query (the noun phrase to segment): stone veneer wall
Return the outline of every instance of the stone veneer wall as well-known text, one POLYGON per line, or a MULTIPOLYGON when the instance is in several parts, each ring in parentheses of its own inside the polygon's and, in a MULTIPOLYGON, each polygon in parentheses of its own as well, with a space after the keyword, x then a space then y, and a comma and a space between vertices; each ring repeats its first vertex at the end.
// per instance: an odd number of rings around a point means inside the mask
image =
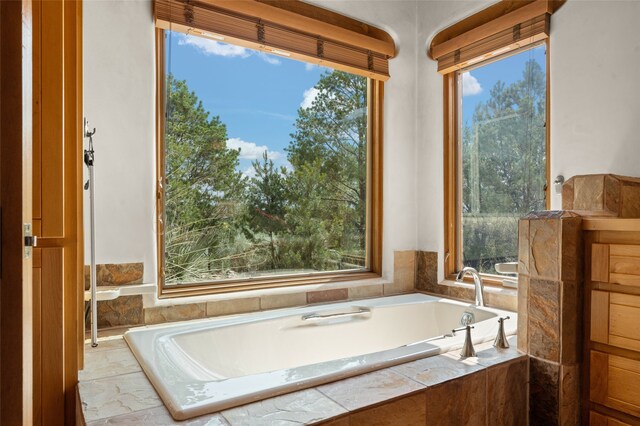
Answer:
POLYGON ((302 306, 319 303, 327 303, 370 298, 407 293, 414 291, 415 274, 415 251, 395 251, 394 256, 394 282, 380 282, 372 284, 361 284, 357 285, 342 283, 326 284, 319 289, 307 290, 304 286, 290 287, 288 292, 251 297, 238 297, 231 299, 197 303, 177 304, 170 306, 153 307, 144 309, 144 324, 152 324, 243 313, 272 309, 302 306))
POLYGON ((572 210, 584 216, 610 216, 624 218, 640 218, 640 178, 622 176, 607 174, 596 174, 594 175, 581 175, 572 177, 563 185, 562 204, 563 210, 572 210))
MULTIPOLYGON (((416 273, 415 286, 416 290, 462 300, 473 303, 475 300, 475 289, 473 285, 462 283, 438 283, 438 256, 436 252, 420 251, 415 252, 416 260, 416 273)), ((517 298, 515 289, 510 289, 486 286, 484 291, 485 303, 489 306, 513 311, 517 311, 517 298)))
MULTIPOLYGON (((411 250, 394 251, 394 278, 392 282, 379 282, 371 284, 355 284, 336 283, 309 290, 303 286, 290 288, 287 292, 258 296, 236 297, 232 299, 193 303, 180 303, 178 298, 175 305, 143 308, 142 296, 123 296, 113 300, 98 302, 98 328, 104 328, 180 321, 282 308, 369 298, 408 293, 418 290, 468 301, 474 301, 473 286, 465 284, 437 284, 437 253, 411 250)), ((116 286, 142 283, 143 263, 137 263, 97 265, 97 286, 116 286)), ((515 311, 517 298, 511 295, 507 295, 489 290, 484 293, 488 305, 515 311)), ((88 266, 85 270, 86 289, 88 287, 89 273, 88 266)))
POLYGON ((532 213, 519 221, 518 349, 530 355, 530 424, 535 425, 580 425, 580 374, 582 359, 583 261, 582 218, 575 213, 563 211, 545 211, 532 213))
MULTIPOLYGON (((98 301, 98 328, 103 328, 123 326, 138 325, 143 324, 143 303, 141 295, 134 295, 130 296, 122 296, 112 300, 102 301, 98 301)), ((141 284, 143 280, 144 264, 140 262, 138 263, 106 264, 100 264, 96 265, 96 272, 97 286, 123 286, 137 284, 141 284)), ((90 289, 90 267, 85 265, 85 289, 90 289)), ((87 322, 86 326, 89 327, 91 323, 87 322)))

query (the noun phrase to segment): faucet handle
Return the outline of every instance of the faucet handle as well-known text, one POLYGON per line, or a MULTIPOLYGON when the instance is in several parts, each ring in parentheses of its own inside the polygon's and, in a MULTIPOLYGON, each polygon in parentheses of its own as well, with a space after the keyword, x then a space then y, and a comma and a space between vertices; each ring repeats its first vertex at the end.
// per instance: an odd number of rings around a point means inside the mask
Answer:
POLYGON ((497 348, 501 348, 505 349, 510 347, 504 330, 504 321, 511 318, 507 316, 505 317, 501 317, 498 319, 499 327, 496 337, 494 341, 493 346, 497 348))
POLYGON ((473 346, 473 343, 471 337, 471 329, 475 327, 468 325, 466 327, 466 334, 464 343, 461 352, 461 357, 465 358, 469 357, 473 357, 477 356, 476 352, 473 346))

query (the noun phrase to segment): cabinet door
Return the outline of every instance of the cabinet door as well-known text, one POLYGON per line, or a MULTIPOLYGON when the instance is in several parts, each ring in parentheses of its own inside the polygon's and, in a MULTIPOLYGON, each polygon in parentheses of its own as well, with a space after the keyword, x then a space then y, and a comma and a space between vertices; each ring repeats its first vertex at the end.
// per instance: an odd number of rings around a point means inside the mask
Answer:
POLYGON ((633 360, 618 356, 597 351, 591 351, 590 382, 590 397, 591 401, 602 404, 614 409, 636 416, 640 416, 640 361, 633 360))
POLYGON ((592 291, 591 310, 591 340, 597 342, 632 350, 640 351, 640 296, 595 290, 592 291))
POLYGON ((610 244, 592 244, 591 277, 592 281, 611 283, 636 287, 640 287, 640 245, 610 244))
POLYGON ((590 411, 590 426, 630 426, 629 424, 606 415, 594 411, 590 411))

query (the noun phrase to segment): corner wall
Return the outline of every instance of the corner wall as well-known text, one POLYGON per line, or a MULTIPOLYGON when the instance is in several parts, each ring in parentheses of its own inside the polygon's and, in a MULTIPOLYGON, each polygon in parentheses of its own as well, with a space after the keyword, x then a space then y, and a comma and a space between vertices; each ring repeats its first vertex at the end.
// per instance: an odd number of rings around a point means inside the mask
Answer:
MULTIPOLYGON (((551 94, 550 98, 551 118, 551 180, 561 173, 567 179, 577 174, 614 173, 640 177, 640 142, 638 138, 640 134, 640 81, 637 77, 637 71, 640 67, 640 39, 634 24, 640 14, 640 2, 616 1, 587 1, 569 0, 552 16, 549 54, 551 94)), ((443 104, 442 79, 436 70, 436 63, 426 57, 426 50, 433 36, 442 29, 486 7, 493 2, 481 1, 418 1, 418 52, 417 67, 419 100, 416 113, 417 129, 417 166, 418 250, 438 251, 439 281, 445 279, 442 271, 444 242, 443 193, 443 104)), ((551 209, 561 209, 561 195, 552 193, 551 209)))
MULTIPOLYGON (((83 4, 84 70, 84 115, 97 130, 94 138, 95 158, 96 259, 98 264, 144 262, 144 282, 156 282, 155 202, 155 43, 151 1, 114 1, 86 0, 83 4)), ((85 262, 90 263, 89 192, 84 190, 85 262)), ((85 167, 85 181, 88 174, 85 167)))

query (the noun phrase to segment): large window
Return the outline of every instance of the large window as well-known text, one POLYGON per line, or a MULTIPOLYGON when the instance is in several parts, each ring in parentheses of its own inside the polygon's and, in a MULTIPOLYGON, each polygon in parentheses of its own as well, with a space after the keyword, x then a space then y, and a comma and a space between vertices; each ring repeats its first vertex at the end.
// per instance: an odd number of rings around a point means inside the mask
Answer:
POLYGON ((483 273, 494 274, 496 263, 517 262, 518 220, 529 212, 546 208, 546 62, 545 53, 547 45, 543 44, 494 61, 458 71, 460 115, 458 133, 461 164, 459 186, 461 201, 458 211, 461 235, 461 261, 464 266, 471 266, 483 273))
POLYGON ((547 208, 548 176, 546 44, 542 43, 499 56, 452 73, 446 77, 452 87, 449 95, 453 102, 448 116, 450 123, 448 154, 450 160, 447 185, 451 193, 448 201, 450 210, 449 223, 450 235, 448 273, 454 272, 465 266, 475 267, 481 273, 495 275, 497 263, 518 262, 518 219, 533 211, 547 208))
POLYGON ((379 108, 381 83, 362 76, 292 59, 286 51, 267 53, 224 42, 220 38, 159 31, 160 78, 162 82, 159 133, 158 237, 160 276, 164 289, 193 288, 208 284, 208 289, 224 291, 241 287, 270 286, 353 278, 379 271, 379 241, 373 225, 379 200, 379 169, 375 167, 379 154, 379 139, 375 131, 379 108))

